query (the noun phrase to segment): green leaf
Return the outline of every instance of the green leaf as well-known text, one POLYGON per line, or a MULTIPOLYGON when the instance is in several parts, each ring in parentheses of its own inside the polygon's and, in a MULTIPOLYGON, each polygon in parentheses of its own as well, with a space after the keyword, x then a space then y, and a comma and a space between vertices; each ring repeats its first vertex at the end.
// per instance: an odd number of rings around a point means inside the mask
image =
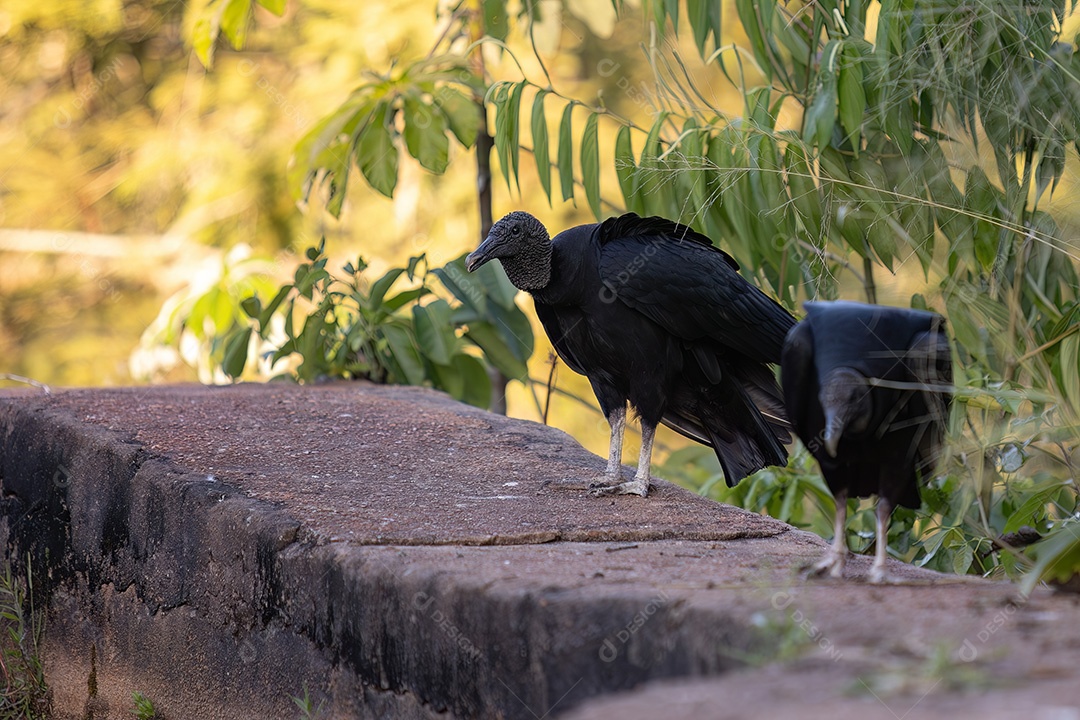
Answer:
POLYGON ((405 329, 397 325, 387 324, 382 327, 382 332, 388 344, 391 354, 404 375, 403 380, 409 385, 422 385, 427 378, 422 358, 410 333, 405 329))
POLYGON ((572 200, 574 196, 572 126, 572 117, 573 103, 569 103, 564 110, 560 124, 558 155, 558 163, 562 196, 562 200, 572 200))
POLYGON ((491 320, 502 337, 517 358, 523 362, 527 361, 534 351, 534 337, 529 319, 516 305, 506 308, 497 304, 489 305, 491 320))
POLYGON ((261 311, 261 302, 258 296, 252 295, 242 300, 240 304, 243 311, 251 318, 257 318, 261 311))
POLYGON ((208 69, 212 67, 214 56, 214 50, 218 29, 210 18, 205 16, 198 19, 193 26, 191 41, 194 52, 204 67, 208 69))
POLYGON ((788 142, 784 157, 785 174, 793 208, 811 238, 819 239, 822 219, 821 199, 803 146, 797 142, 788 142))
MULTIPOLYGON (((763 21, 759 17, 758 10, 762 10, 762 16, 766 7, 770 0, 735 0, 736 10, 750 43, 751 49, 759 67, 768 81, 772 79, 773 64, 769 54, 765 37, 762 30, 763 21)), ((765 23, 766 28, 772 29, 769 24, 765 23)))
POLYGON ((481 108, 467 96, 448 86, 439 86, 434 92, 435 105, 440 108, 445 116, 451 131, 462 145, 467 148, 471 148, 476 140, 480 129, 481 119, 481 108))
POLYGON ((515 184, 520 193, 519 172, 520 128, 520 102, 525 83, 524 81, 512 87, 506 106, 508 117, 508 138, 510 169, 513 174, 515 184))
POLYGON ((1071 406, 1073 410, 1080 410, 1080 363, 1080 334, 1075 333, 1060 341, 1060 348, 1058 360, 1057 375, 1063 391, 1061 403, 1065 408, 1071 406))
POLYGON ((387 312, 392 312, 402 307, 407 304, 427 295, 432 291, 425 287, 419 287, 399 293, 385 300, 382 305, 382 309, 387 312))
POLYGON ((491 381, 484 366, 477 358, 464 353, 460 353, 454 356, 452 364, 463 380, 463 392, 457 399, 477 407, 486 408, 491 405, 492 389, 491 381))
POLYGON ((817 147, 819 152, 828 146, 831 140, 836 118, 836 107, 837 95, 835 78, 827 79, 818 87, 810 106, 805 112, 803 140, 810 146, 817 147))
POLYGON ((664 162, 659 159, 664 150, 661 133, 668 115, 665 111, 657 115, 644 143, 638 168, 639 178, 636 184, 636 192, 640 198, 645 215, 678 216, 681 203, 673 203, 674 195, 671 191, 670 174, 664 162))
POLYGON ((602 215, 600 203, 599 176, 599 158, 597 132, 598 115, 592 112, 588 117, 581 141, 580 156, 583 182, 588 203, 594 215, 598 220, 602 220, 602 215))
POLYGON ((434 377, 436 381, 436 387, 443 390, 456 399, 460 400, 464 393, 465 386, 463 377, 459 371, 450 364, 444 365, 435 364, 432 367, 434 377))
POLYGON ((405 272, 405 268, 392 268, 371 286, 367 300, 368 309, 375 310, 379 309, 383 302, 383 299, 395 281, 405 272))
POLYGON ((544 99, 548 91, 540 89, 534 98, 532 108, 531 127, 534 157, 540 183, 551 205, 551 167, 546 116, 544 110, 544 99))
POLYGON ((258 4, 280 18, 284 14, 286 7, 286 0, 257 0, 258 4))
POLYGON ((493 324, 486 322, 475 322, 469 324, 465 337, 479 347, 483 351, 486 358, 500 373, 509 378, 523 380, 527 378, 528 370, 526 363, 513 351, 493 324))
POLYGON ((476 278, 484 288, 486 295, 498 305, 506 309, 517 308, 514 301, 518 291, 507 278, 505 271, 500 263, 491 262, 486 264, 469 275, 476 278))
POLYGON ((482 282, 481 277, 470 273, 466 270, 464 262, 465 255, 463 255, 441 268, 435 268, 433 272, 456 299, 476 312, 477 315, 485 315, 487 311, 487 291, 482 282))
POLYGON ((383 100, 377 104, 372 114, 371 120, 360 134, 356 149, 356 160, 365 178, 373 189, 388 197, 392 197, 397 180, 398 162, 397 151, 387 117, 391 110, 387 101, 383 100))
POLYGON ((644 206, 637 191, 637 168, 632 147, 630 127, 625 125, 620 127, 616 137, 615 156, 615 170, 627 210, 639 214, 644 214, 644 206))
POLYGON ((228 340, 222 364, 222 369, 229 377, 234 378, 241 376, 246 365, 249 344, 252 333, 252 328, 248 327, 239 331, 228 340))
POLYGON ((498 86, 491 100, 496 108, 495 131, 494 141, 501 170, 506 181, 508 190, 512 190, 511 179, 519 186, 518 171, 519 139, 519 118, 521 93, 525 83, 504 83, 498 86))
POLYGON ((1032 552, 1038 560, 1021 585, 1021 592, 1027 596, 1041 580, 1069 581, 1080 569, 1080 523, 1073 522, 1062 526, 1032 547, 1032 552))
POLYGON ((281 287, 267 306, 263 309, 258 318, 258 324, 261 337, 265 338, 270 329, 270 319, 277 310, 293 288, 292 284, 286 284, 281 287))
POLYGON ((998 194, 981 168, 973 166, 969 169, 965 186, 964 207, 975 217, 974 228, 974 245, 973 249, 975 258, 984 268, 990 268, 995 261, 998 249, 998 228, 991 222, 998 216, 997 201, 998 194))
POLYGON ((866 98, 863 86, 863 77, 862 58, 857 47, 852 44, 845 44, 839 59, 838 94, 840 122, 857 157, 860 147, 860 133, 866 105, 866 98))
POLYGON ((711 29, 709 7, 717 0, 686 0, 686 6, 687 14, 693 33, 695 43, 701 56, 705 57, 705 49, 709 33, 711 29))
POLYGON ((362 128, 370 121, 372 108, 376 107, 364 93, 350 98, 331 115, 323 119, 295 145, 291 166, 287 171, 287 179, 292 196, 298 200, 307 199, 311 190, 311 184, 319 169, 326 169, 329 181, 333 182, 331 202, 336 204, 339 211, 347 183, 353 142, 358 128, 362 128))
POLYGON ((251 17, 251 0, 224 0, 221 17, 221 30, 235 50, 243 47, 246 37, 251 17))
POLYGON ((403 111, 404 117, 404 137, 406 146, 410 154, 419 161, 423 167, 437 174, 445 172, 448 162, 449 140, 446 133, 446 122, 444 116, 413 93, 405 94, 403 111))
POLYGON ((444 300, 438 299, 426 305, 414 305, 413 310, 413 317, 417 341, 421 352, 434 363, 441 365, 449 364, 456 343, 451 320, 451 312, 449 304, 444 300))
POLYGON ((500 40, 505 40, 507 36, 509 27, 505 5, 505 0, 483 0, 483 12, 484 32, 488 35, 500 40))

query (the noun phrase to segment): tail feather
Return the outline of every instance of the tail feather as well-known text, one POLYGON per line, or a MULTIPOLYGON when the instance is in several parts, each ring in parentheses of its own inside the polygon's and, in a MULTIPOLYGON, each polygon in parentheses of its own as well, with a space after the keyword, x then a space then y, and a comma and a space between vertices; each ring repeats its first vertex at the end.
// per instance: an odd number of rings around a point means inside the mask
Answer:
MULTIPOLYGON (((751 393, 741 384, 725 377, 718 385, 699 387, 682 386, 670 399, 667 411, 661 420, 663 424, 692 439, 713 448, 724 472, 726 482, 731 487, 748 475, 767 466, 787 464, 787 453, 781 442, 791 441, 786 429, 787 422, 781 407, 775 419, 766 419, 751 393)), ((770 416, 773 409, 768 407, 770 416)))

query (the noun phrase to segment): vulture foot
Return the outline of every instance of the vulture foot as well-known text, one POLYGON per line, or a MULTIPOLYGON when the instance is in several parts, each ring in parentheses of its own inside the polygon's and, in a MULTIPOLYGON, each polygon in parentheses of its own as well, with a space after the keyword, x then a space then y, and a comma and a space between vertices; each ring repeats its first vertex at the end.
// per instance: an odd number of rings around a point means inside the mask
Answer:
POLYGON ((870 569, 867 580, 871 584, 877 585, 888 584, 900 584, 902 580, 888 574, 885 568, 875 564, 870 569))
POLYGON ((827 574, 829 577, 838 579, 842 578, 846 560, 845 554, 842 554, 830 549, 821 560, 820 560, 809 568, 808 577, 821 577, 827 574))
POLYGON ((635 478, 634 480, 612 485, 595 483, 590 486, 589 491, 592 495, 597 497, 615 495, 638 495, 642 497, 646 497, 648 493, 649 483, 647 479, 635 478))

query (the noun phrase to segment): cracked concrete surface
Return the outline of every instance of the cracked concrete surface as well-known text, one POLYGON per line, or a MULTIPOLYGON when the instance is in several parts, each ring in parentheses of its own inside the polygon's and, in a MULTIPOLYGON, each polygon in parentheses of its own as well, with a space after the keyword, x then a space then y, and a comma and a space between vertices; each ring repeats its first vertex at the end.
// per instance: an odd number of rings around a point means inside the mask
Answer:
POLYGON ((1080 615, 1073 598, 1041 592, 1017 607, 1011 585, 948 577, 896 563, 889 570, 908 584, 875 588, 861 583, 870 560, 853 557, 846 581, 804 582, 798 569, 823 551, 822 540, 776 521, 707 500, 661 481, 649 497, 592 498, 584 486, 605 464, 558 430, 484 413, 427 390, 345 383, 303 388, 284 384, 208 388, 193 386, 0 394, 0 531, 18 564, 27 555, 50 606, 46 664, 58 717, 130 717, 130 692, 140 690, 169 718, 294 718, 292 698, 308 689, 326 717, 621 717, 782 717, 788 714, 873 718, 919 695, 919 713, 956 714, 968 697, 983 717, 1006 717, 1026 697, 1038 700, 1031 708, 1075 708, 1080 696, 1075 677, 1080 615), (86 679, 92 670, 98 683, 91 697, 86 679))

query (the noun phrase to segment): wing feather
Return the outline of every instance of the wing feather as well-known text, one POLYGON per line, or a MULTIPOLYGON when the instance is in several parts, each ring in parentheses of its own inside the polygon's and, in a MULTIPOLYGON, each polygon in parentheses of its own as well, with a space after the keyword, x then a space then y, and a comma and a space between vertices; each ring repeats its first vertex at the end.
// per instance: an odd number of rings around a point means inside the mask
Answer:
POLYGON ((791 314, 737 273, 738 265, 725 253, 703 242, 707 238, 674 223, 654 218, 640 219, 622 217, 604 232, 599 269, 603 283, 622 302, 645 315, 674 335, 686 341, 710 340, 760 362, 779 363, 785 335, 795 321, 791 314), (624 233, 615 238, 615 230, 624 233))

